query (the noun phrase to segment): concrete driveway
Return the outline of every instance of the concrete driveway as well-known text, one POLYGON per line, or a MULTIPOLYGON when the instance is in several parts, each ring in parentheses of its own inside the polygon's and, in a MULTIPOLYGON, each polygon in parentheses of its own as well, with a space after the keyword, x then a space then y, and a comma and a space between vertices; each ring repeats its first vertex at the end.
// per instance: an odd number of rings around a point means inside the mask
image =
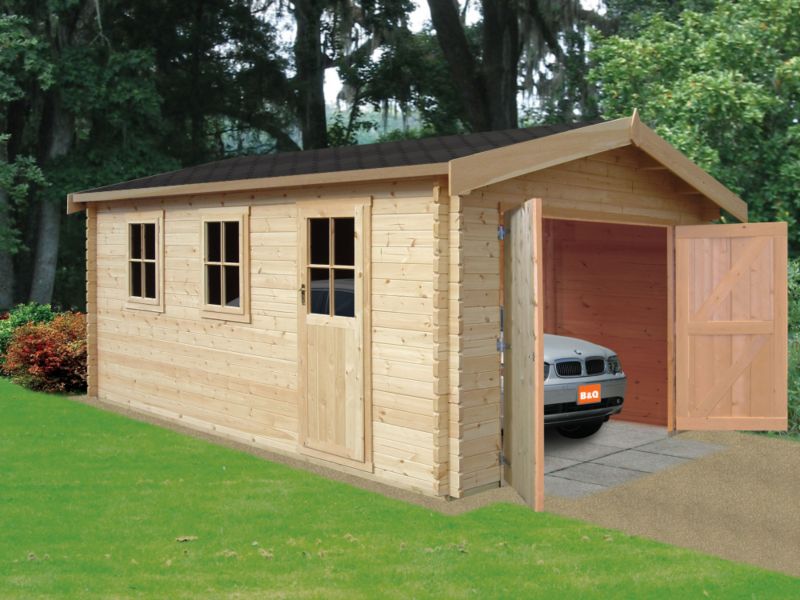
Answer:
POLYGON ((800 442, 735 432, 688 432, 649 440, 647 431, 638 427, 628 428, 631 438, 625 443, 611 435, 613 427, 588 440, 580 441, 570 450, 570 440, 545 439, 546 460, 545 510, 653 539, 800 577, 800 442), (635 433, 643 443, 635 445, 635 433))
POLYGON ((547 495, 571 498, 584 497, 650 474, 674 467, 721 450, 721 446, 667 435, 666 428, 612 420, 605 424, 600 432, 588 438, 577 440, 562 437, 554 430, 547 430, 545 440, 545 491, 547 495))

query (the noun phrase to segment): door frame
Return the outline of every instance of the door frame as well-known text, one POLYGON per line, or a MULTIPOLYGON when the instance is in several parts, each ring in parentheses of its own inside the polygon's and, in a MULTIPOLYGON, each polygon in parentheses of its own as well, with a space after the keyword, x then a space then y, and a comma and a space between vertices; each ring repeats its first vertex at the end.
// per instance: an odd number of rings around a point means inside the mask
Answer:
POLYGON ((373 196, 331 200, 296 201, 297 238, 296 243, 297 253, 296 264, 297 270, 296 289, 297 311, 297 384, 298 452, 304 455, 362 471, 373 472, 372 407, 371 324, 371 249, 372 227, 371 213, 373 196), (310 298, 310 289, 306 289, 306 305, 301 302, 301 287, 306 281, 306 259, 308 252, 307 219, 315 217, 339 217, 351 215, 355 218, 355 231, 356 239, 361 235, 361 243, 356 250, 356 277, 361 279, 360 284, 356 289, 356 303, 360 297, 362 312, 362 346, 361 351, 363 375, 363 405, 364 461, 359 461, 306 446, 308 421, 307 388, 307 354, 306 307, 310 298), (359 254, 361 261, 360 274, 358 268, 359 254))

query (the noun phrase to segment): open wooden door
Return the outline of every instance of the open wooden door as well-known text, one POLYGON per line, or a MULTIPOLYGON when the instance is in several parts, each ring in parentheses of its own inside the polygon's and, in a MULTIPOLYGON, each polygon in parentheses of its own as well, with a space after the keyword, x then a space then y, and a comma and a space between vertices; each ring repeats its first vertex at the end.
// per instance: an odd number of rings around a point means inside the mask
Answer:
POLYGON ((676 345, 676 429, 683 430, 786 430, 787 424, 787 223, 757 223, 753 224, 687 226, 675 227, 676 345))
POLYGON ((505 481, 514 488, 531 507, 538 511, 543 509, 544 490, 544 395, 542 261, 542 244, 541 199, 532 199, 512 212, 506 213, 504 252, 504 336, 505 348, 504 355, 503 458, 505 481))
POLYGON ((303 203, 298 209, 298 280, 299 284, 298 321, 298 384, 301 452, 361 469, 371 469, 370 443, 369 352, 364 352, 369 338, 369 266, 370 200, 348 202, 303 203))

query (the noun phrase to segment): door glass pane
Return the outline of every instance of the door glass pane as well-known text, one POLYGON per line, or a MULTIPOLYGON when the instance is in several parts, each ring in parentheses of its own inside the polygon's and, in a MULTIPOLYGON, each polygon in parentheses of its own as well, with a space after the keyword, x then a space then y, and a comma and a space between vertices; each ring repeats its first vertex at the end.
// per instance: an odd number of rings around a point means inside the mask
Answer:
POLYGON ((156 233, 155 235, 156 225, 153 223, 143 224, 144 230, 144 246, 145 258, 152 260, 156 259, 156 233))
POLYGON ((221 223, 217 222, 206 222, 206 259, 210 262, 220 262, 221 258, 220 252, 221 240, 221 230, 220 232, 221 223))
POLYGON ((330 294, 329 269, 310 268, 310 276, 309 278, 310 288, 309 313, 330 315, 330 294))
POLYGON ((334 314, 337 316, 354 317, 355 292, 354 285, 354 270, 334 269, 334 314))
POLYGON ((129 232, 130 238, 130 258, 134 259, 138 259, 142 258, 141 237, 141 224, 131 224, 129 232))
POLYGON ((206 268, 206 303, 212 305, 221 305, 221 267, 217 265, 207 265, 206 268))
POLYGON ((232 307, 240 307, 239 277, 239 266, 224 266, 225 286, 225 306, 232 307))
POLYGON ((130 262, 130 296, 142 297, 142 280, 141 273, 142 263, 138 262, 130 262))
POLYGON ((328 265, 330 256, 329 247, 330 241, 329 237, 330 231, 329 219, 324 218, 309 219, 309 226, 310 264, 328 265))
POLYGON ((144 264, 145 276, 145 290, 144 297, 155 299, 156 297, 156 263, 149 262, 144 264))
POLYGON ((353 266, 355 257, 354 218, 335 218, 334 223, 335 259, 334 264, 338 266, 353 266))
POLYGON ((239 222, 224 222, 225 234, 225 262, 239 263, 239 222))

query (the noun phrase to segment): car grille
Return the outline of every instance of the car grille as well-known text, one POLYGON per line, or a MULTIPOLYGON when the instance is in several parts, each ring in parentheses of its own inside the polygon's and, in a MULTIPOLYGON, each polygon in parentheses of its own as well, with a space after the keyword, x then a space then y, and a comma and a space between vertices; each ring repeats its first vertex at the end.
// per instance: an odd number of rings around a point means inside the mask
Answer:
POLYGON ((587 375, 593 375, 602 374, 605 370, 605 360, 601 358, 595 358, 591 359, 586 359, 586 369, 587 375))
POLYGON ((576 377, 582 374, 581 362, 576 360, 574 361, 564 361, 556 363, 556 372, 561 377, 576 377))

